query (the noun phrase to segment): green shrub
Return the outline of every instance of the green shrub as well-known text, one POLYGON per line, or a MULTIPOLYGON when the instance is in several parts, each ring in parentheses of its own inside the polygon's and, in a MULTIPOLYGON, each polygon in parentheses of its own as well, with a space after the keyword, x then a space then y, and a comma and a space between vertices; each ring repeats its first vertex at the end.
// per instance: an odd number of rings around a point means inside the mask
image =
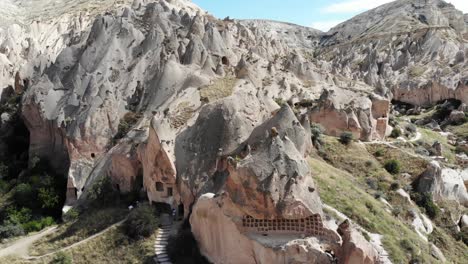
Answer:
POLYGON ((73 208, 72 208, 63 215, 62 218, 64 222, 72 222, 76 221, 79 217, 79 211, 73 208))
POLYGON ((400 188, 400 184, 397 182, 393 182, 390 186, 390 190, 395 191, 399 189, 400 188))
POLYGON ((311 134, 313 145, 317 148, 319 148, 322 144, 322 135, 325 130, 321 125, 316 123, 312 123, 311 126, 311 134))
POLYGON ((402 134, 402 132, 400 128, 396 127, 392 130, 392 131, 390 135, 390 137, 395 138, 397 138, 401 136, 402 134))
POLYGON ((154 209, 148 205, 141 205, 131 211, 124 225, 125 233, 130 237, 134 239, 139 239, 151 236, 158 227, 158 223, 154 209))
POLYGON ((26 223, 31 220, 32 216, 32 211, 28 208, 24 208, 24 207, 20 209, 19 210, 14 207, 8 207, 6 210, 7 217, 9 222, 16 224, 22 224, 26 223))
POLYGON ((22 226, 24 230, 26 233, 39 231, 47 227, 55 224, 55 222, 53 218, 51 217, 45 217, 37 220, 33 220, 22 224, 22 226))
POLYGON ((375 153, 373 154, 377 157, 381 157, 384 156, 384 150, 382 149, 377 149, 375 153))
POLYGON ((388 160, 384 165, 384 167, 388 172, 392 174, 396 174, 400 173, 401 167, 400 162, 397 160, 391 159, 393 160, 388 160))
POLYGON ((45 217, 41 219, 42 228, 43 228, 54 225, 55 223, 55 222, 53 218, 49 216, 50 217, 45 217))
POLYGON ((103 177, 96 181, 92 186, 87 195, 88 200, 90 201, 92 205, 98 208, 105 207, 110 205, 115 204, 115 202, 119 200, 119 192, 113 188, 111 180, 109 177, 103 177))
POLYGON ((400 242, 401 247, 406 251, 411 254, 413 254, 415 251, 415 247, 410 240, 409 240, 405 238, 406 239, 402 239, 400 242))
POLYGON ((392 215, 395 215, 393 216, 398 217, 402 212, 402 208, 398 206, 394 206, 396 207, 393 207, 392 211, 392 215))
POLYGON ((350 132, 344 132, 340 134, 339 140, 342 144, 346 145, 350 144, 353 140, 354 137, 352 133, 350 132))
POLYGON ((41 208, 46 208, 51 209, 56 207, 59 203, 59 197, 53 188, 40 188, 38 194, 38 199, 41 205, 41 208))
POLYGON ((21 183, 15 188, 14 197, 15 201, 19 206, 24 207, 34 207, 34 203, 36 200, 36 195, 31 185, 27 183, 21 183))
POLYGON ((7 221, 2 224, 4 225, 0 225, 0 238, 5 239, 3 238, 8 238, 13 237, 20 236, 25 234, 23 227, 21 225, 14 223, 9 222, 11 221, 7 221))
POLYGON ((439 215, 440 211, 440 210, 436 204, 434 203, 433 198, 431 193, 412 193, 411 197, 415 202, 417 205, 425 209, 425 211, 428 216, 433 219, 437 217, 439 215))
POLYGON ((42 223, 40 221, 34 220, 26 223, 22 224, 22 226, 26 233, 39 231, 42 230, 42 223))
POLYGON ((67 254, 63 252, 58 252, 55 257, 54 257, 50 263, 53 264, 72 264, 72 257, 67 254))

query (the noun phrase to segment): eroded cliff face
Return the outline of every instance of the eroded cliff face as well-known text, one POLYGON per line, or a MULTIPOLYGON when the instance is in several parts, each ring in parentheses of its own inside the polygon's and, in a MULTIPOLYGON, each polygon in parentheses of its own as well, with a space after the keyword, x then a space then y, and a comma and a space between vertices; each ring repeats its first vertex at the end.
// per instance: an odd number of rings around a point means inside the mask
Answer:
POLYGON ((226 158, 218 159, 222 165, 217 167, 217 171, 210 180, 214 183, 205 186, 214 186, 204 191, 210 193, 202 196, 197 200, 190 218, 193 233, 198 242, 203 253, 214 263, 333 263, 335 257, 342 260, 351 259, 357 263, 375 263, 377 254, 370 244, 364 243, 357 238, 343 240, 327 221, 322 210, 322 204, 314 184, 312 175, 305 159, 312 145, 310 132, 303 127, 288 105, 283 107, 273 116, 255 129, 243 144, 226 158), (240 242, 235 254, 229 248, 240 242))
MULTIPOLYGON (((467 103, 466 32, 459 12, 440 1, 429 1, 431 5, 421 7, 410 1, 397 1, 366 13, 336 27, 326 34, 310 28, 273 21, 216 19, 187 0, 82 1, 71 9, 65 0, 58 3, 49 1, 32 13, 14 9, 0 19, 0 90, 10 85, 13 90, 23 93, 22 116, 30 134, 29 158, 37 156, 51 161, 56 170, 68 171, 67 206, 86 199, 86 193, 100 177, 110 177, 116 189, 125 192, 143 188, 151 202, 162 202, 178 208, 183 205, 186 218, 193 206, 192 222, 194 233, 205 255, 217 263, 258 263, 310 262, 325 263, 332 261, 331 252, 340 258, 371 264, 377 260, 372 247, 351 230, 345 230, 341 236, 327 222, 305 157, 312 149, 310 122, 323 124, 327 134, 337 136, 347 130, 362 140, 384 139, 390 129, 388 119, 391 98, 419 105, 430 104, 442 99, 455 98, 467 103), (235 246, 230 237, 237 238, 246 254, 233 255, 229 248, 235 246)), ((29 1, 25 7, 36 7, 34 1, 29 1)))
POLYGON ((394 1, 357 16, 333 28, 321 38, 321 43, 324 47, 321 51, 320 58, 330 61, 340 74, 352 80, 361 80, 375 88, 380 95, 391 95, 393 99, 417 105, 430 105, 442 100, 453 98, 467 102, 468 70, 466 60, 468 40, 466 36, 467 29, 463 13, 455 9, 453 5, 440 0, 415 1, 394 1))

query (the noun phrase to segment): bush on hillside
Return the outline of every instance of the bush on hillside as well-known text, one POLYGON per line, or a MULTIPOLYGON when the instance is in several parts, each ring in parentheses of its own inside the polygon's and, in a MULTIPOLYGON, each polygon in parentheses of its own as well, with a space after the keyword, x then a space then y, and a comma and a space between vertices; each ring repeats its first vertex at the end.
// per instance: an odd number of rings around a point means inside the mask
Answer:
POLYGON ((63 252, 58 252, 60 253, 57 253, 55 257, 54 257, 50 263, 53 264, 72 264, 72 257, 67 254, 63 252))
POLYGON ((341 133, 341 134, 339 138, 339 140, 342 144, 346 145, 350 144, 353 140, 354 138, 352 133, 350 132, 345 132, 341 133))
POLYGON ((322 141, 322 135, 325 130, 321 125, 316 123, 312 123, 311 126, 311 136, 313 144, 316 148, 320 148, 323 142, 322 141))
POLYGON ((396 127, 392 130, 392 131, 390 135, 390 137, 395 138, 397 138, 401 136, 402 134, 402 132, 400 128, 396 127))
POLYGON ((22 226, 18 224, 10 222, 11 221, 7 221, 0 225, 0 239, 10 238, 11 237, 20 236, 25 234, 24 230, 22 226))
POLYGON ((115 202, 119 200, 119 192, 113 188, 111 180, 109 177, 103 177, 96 181, 92 186, 87 195, 88 200, 94 207, 99 208, 105 207, 110 205, 115 204, 115 202))
POLYGON ((125 233, 131 238, 136 239, 140 239, 151 236, 158 227, 158 223, 154 209, 148 205, 141 205, 131 211, 124 225, 125 233))
POLYGON ((79 217, 79 211, 74 208, 72 208, 62 216, 63 221, 66 222, 72 222, 76 221, 79 217))
POLYGON ((393 160, 389 160, 384 164, 384 168, 390 173, 395 175, 396 174, 400 173, 401 167, 400 162, 397 160, 391 159, 393 160))
POLYGON ((439 207, 434 203, 433 198, 431 193, 412 193, 411 197, 415 202, 417 205, 425 209, 425 211, 428 216, 433 219, 437 217, 439 215, 440 211, 439 207))

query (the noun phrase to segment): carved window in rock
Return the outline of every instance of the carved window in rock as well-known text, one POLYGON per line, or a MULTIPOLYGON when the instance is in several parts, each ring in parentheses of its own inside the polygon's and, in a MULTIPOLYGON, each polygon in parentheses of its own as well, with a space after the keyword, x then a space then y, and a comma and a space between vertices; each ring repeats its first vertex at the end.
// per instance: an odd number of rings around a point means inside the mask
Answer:
POLYGON ((324 236, 327 232, 324 228, 320 215, 314 215, 309 217, 300 219, 256 219, 250 216, 243 217, 242 221, 242 225, 248 232, 261 233, 294 233, 311 235, 316 236, 324 236))
POLYGON ((173 195, 173 188, 172 187, 168 187, 167 189, 167 193, 168 197, 172 197, 173 195))
POLYGON ((156 191, 161 192, 165 191, 164 190, 164 184, 161 182, 156 182, 156 191))

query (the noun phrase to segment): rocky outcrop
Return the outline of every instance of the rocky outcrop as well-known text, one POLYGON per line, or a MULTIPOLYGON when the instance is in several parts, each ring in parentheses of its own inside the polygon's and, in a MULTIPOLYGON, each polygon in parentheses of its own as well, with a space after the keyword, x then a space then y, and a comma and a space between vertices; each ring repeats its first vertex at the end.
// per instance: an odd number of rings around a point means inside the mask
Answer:
POLYGON ((341 89, 326 91, 322 94, 316 106, 310 110, 309 116, 311 121, 322 125, 326 129, 325 133, 334 136, 339 136, 341 133, 349 131, 353 134, 355 138, 367 141, 377 139, 384 139, 389 132, 388 118, 390 110, 390 102, 387 100, 376 95, 368 96, 341 89))
POLYGON ((418 178, 417 191, 421 193, 431 193, 436 201, 439 200, 452 200, 457 201, 461 204, 466 206, 468 203, 468 194, 463 180, 468 170, 456 170, 448 168, 442 168, 438 162, 434 161, 428 165, 428 167, 425 172, 418 178))
POLYGON ((370 264, 378 262, 378 253, 366 239, 362 236, 360 232, 356 230, 351 228, 348 220, 346 220, 341 224, 339 225, 338 232, 343 239, 342 251, 339 259, 339 263, 347 264, 348 263, 357 263, 370 264))
POLYGON ((194 235, 199 243, 202 253, 215 263, 333 263, 338 259, 340 263, 376 263, 378 253, 357 231, 350 227, 341 233, 341 238, 325 220, 321 202, 310 172, 304 157, 309 151, 303 145, 310 145, 310 132, 304 129, 293 113, 289 106, 285 105, 271 118, 253 130, 250 136, 227 158, 219 158, 218 172, 213 175, 213 179, 216 193, 203 195, 195 203, 190 221, 194 235), (240 241, 235 254, 229 249, 240 241))
POLYGON ((174 152, 170 150, 171 141, 161 140, 160 136, 158 136, 158 131, 164 133, 163 129, 158 129, 157 119, 153 118, 149 130, 149 135, 147 141, 139 146, 139 160, 141 161, 143 174, 143 184, 147 193, 148 199, 151 201, 163 202, 168 204, 175 208, 179 205, 180 199, 178 188, 176 184, 177 176, 174 159, 174 152))
POLYGON ((467 39, 462 36, 467 33, 463 13, 455 9, 454 6, 441 0, 420 1, 416 0, 402 0, 389 3, 359 15, 333 28, 321 38, 322 53, 321 58, 332 61, 333 65, 347 78, 361 80, 376 88, 381 95, 387 94, 397 100, 417 105, 429 105, 445 99, 453 98, 466 102, 468 92, 466 55, 467 39))
MULTIPOLYGON (((320 123, 330 135, 338 136, 346 130, 362 140, 384 139, 390 129, 388 122, 391 98, 423 106, 448 97, 466 102, 466 42, 462 37, 466 30, 459 21, 464 18, 451 6, 437 0, 429 0, 429 6, 420 6, 414 1, 397 1, 371 11, 342 24, 325 34, 313 29, 280 22, 260 20, 218 20, 186 0, 133 1, 88 0, 75 3, 71 0, 55 1, 26 1, 21 7, 14 2, 6 8, 0 8, 0 88, 6 93, 23 94, 22 116, 30 133, 30 156, 52 161, 53 168, 68 175, 67 206, 85 200, 93 184, 102 177, 111 177, 114 188, 122 192, 144 189, 150 202, 167 203, 173 208, 183 208, 186 218, 193 206, 191 218, 192 228, 204 254, 215 263, 332 263, 335 256, 342 262, 376 263, 376 253, 354 229, 341 228, 341 238, 325 220, 321 202, 306 158, 312 151, 310 122, 320 123), (231 250, 240 246, 239 252, 231 250)), ((432 192, 436 199, 448 198, 466 203, 466 193, 453 170, 435 168, 421 176, 420 190, 432 192)), ((2 120, 8 120, 10 116, 2 114, 2 120)))
POLYGON ((307 151, 306 147, 311 147, 310 136, 301 125, 288 106, 284 106, 274 117, 255 129, 249 139, 242 145, 251 147, 252 151, 244 159, 237 155, 241 160, 231 160, 228 166, 228 175, 225 188, 228 193, 235 194, 232 198, 234 203, 242 205, 242 210, 248 215, 254 218, 267 219, 279 219, 306 218, 315 214, 322 214, 320 200, 311 176, 307 163, 303 158, 307 151), (272 134, 272 129, 278 132, 272 134))
POLYGON ((314 237, 302 238, 300 234, 292 235, 288 237, 281 236, 256 234, 243 234, 239 217, 242 213, 223 195, 219 196, 212 194, 205 194, 199 198, 193 209, 192 217, 190 219, 194 235, 199 242, 201 252, 213 263, 244 263, 248 264, 261 263, 332 263, 332 259, 323 251, 323 247, 328 248, 322 241, 314 237))

